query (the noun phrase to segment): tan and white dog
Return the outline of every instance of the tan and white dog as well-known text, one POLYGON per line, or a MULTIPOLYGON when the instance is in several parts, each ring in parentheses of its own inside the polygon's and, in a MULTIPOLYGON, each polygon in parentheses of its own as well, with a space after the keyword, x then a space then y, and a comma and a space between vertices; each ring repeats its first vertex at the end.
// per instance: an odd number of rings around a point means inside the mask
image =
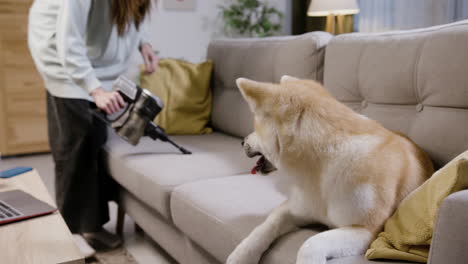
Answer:
POLYGON ((241 242, 228 258, 227 264, 243 264, 258 263, 262 255, 276 238, 299 227, 315 223, 325 224, 330 230, 317 234, 305 241, 298 253, 296 263, 305 264, 325 264, 327 259, 358 255, 363 254, 404 197, 424 182, 433 172, 432 163, 425 153, 406 137, 388 130, 378 123, 354 112, 349 108, 336 100, 323 86, 316 82, 284 76, 279 84, 261 83, 241 78, 237 80, 237 85, 254 114, 255 124, 255 131, 246 138, 243 145, 248 156, 261 155, 255 169, 265 174, 277 168, 284 174, 292 179, 292 188, 287 200, 281 205, 272 211, 264 222, 253 230, 250 235, 241 242))

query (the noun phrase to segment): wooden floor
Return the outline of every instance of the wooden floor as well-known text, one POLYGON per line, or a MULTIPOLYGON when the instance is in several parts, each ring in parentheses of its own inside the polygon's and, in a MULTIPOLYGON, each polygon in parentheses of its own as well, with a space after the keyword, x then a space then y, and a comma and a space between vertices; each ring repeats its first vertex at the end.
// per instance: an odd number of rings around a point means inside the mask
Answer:
MULTIPOLYGON (((124 230, 125 246, 138 263, 143 264, 169 264, 173 262, 164 252, 159 246, 146 237, 135 232, 134 227, 134 223, 127 215, 126 217, 124 230)), ((37 169, 52 197, 55 197, 54 183, 53 162, 50 154, 44 154, 42 155, 37 155, 0 159, 0 170, 4 170, 10 168, 18 166, 29 166, 37 169)), ((105 225, 105 228, 114 233, 116 223, 117 207, 115 203, 110 203, 110 214, 111 218, 110 222, 105 225)))

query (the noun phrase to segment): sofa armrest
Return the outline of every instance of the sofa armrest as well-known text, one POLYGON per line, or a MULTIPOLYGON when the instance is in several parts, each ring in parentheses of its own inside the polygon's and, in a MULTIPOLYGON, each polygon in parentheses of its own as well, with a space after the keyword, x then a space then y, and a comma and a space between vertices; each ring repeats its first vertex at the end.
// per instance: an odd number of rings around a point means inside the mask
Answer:
POLYGON ((444 264, 448 263, 453 264, 463 264, 468 263, 468 190, 456 192, 445 199, 440 206, 434 230, 430 251, 429 264, 444 264))

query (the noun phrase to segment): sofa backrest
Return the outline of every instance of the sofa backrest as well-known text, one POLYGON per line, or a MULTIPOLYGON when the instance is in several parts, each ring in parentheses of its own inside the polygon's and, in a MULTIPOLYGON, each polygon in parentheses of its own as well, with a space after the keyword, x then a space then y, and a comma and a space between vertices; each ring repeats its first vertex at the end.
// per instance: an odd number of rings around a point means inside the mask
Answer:
POLYGON ((331 37, 328 33, 320 32, 315 32, 298 36, 278 37, 259 39, 242 39, 216 40, 211 42, 208 49, 208 58, 214 62, 213 83, 213 104, 211 124, 214 129, 239 137, 244 137, 253 131, 253 119, 250 111, 237 88, 235 80, 239 77, 243 77, 266 82, 279 82, 282 75, 288 75, 321 81, 323 77, 323 66, 325 47, 331 37))
POLYGON ((430 154, 436 166, 441 166, 468 148, 468 20, 462 22, 419 30, 372 34, 357 33, 338 36, 332 39, 326 49, 324 84, 337 98, 358 112, 380 122, 387 128, 401 132, 409 137, 430 154))

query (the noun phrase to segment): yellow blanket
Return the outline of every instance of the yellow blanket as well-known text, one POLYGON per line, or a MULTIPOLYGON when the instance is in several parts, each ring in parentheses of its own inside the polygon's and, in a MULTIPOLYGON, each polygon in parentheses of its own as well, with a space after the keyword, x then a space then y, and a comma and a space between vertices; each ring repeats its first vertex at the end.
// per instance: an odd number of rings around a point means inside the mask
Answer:
POLYGON ((369 259, 385 259, 402 260, 425 263, 427 262, 432 236, 435 221, 440 204, 447 196, 453 193, 464 189, 468 189, 468 150, 457 157, 435 173, 431 178, 405 198, 392 216, 385 224, 384 231, 379 234, 377 239, 372 243, 365 256, 369 259))

